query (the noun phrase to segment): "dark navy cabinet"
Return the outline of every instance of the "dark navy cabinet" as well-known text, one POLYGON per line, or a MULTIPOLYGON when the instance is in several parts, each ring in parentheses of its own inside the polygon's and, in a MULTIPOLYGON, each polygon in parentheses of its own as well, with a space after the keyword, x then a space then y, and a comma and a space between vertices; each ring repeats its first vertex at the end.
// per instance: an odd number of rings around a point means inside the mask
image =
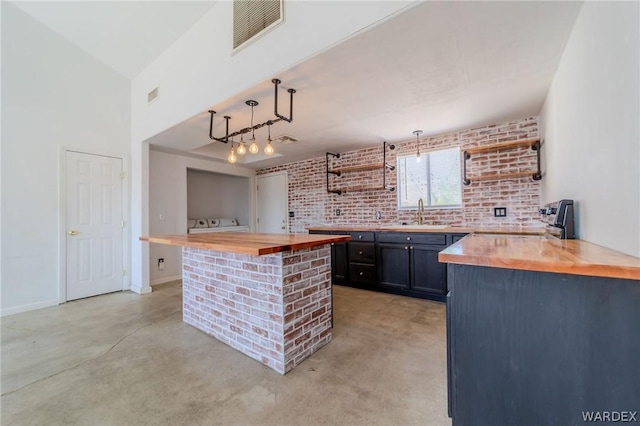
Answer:
POLYGON ((409 269, 410 259, 409 246, 406 244, 377 243, 378 264, 377 262, 378 272, 380 278, 378 283, 380 287, 386 288, 392 290, 409 290, 410 286, 410 267, 409 269))
POLYGON ((446 276, 446 264, 439 263, 438 258, 438 253, 448 246, 435 246, 413 245, 410 249, 411 290, 417 292, 428 293, 439 296, 445 296, 447 285, 446 276))
POLYGON ((331 272, 332 282, 336 284, 343 284, 348 282, 348 254, 347 250, 348 244, 347 242, 331 243, 331 260, 332 268, 331 272))
POLYGON ((640 412, 640 281, 454 264, 448 264, 449 294, 447 300, 447 345, 449 408, 453 426, 484 426, 507 425, 532 426, 584 425, 587 413, 627 413, 640 412))
POLYGON ((441 301, 445 300, 447 289, 447 272, 446 265, 438 262, 438 253, 449 245, 463 237, 467 234, 403 232, 339 231, 321 231, 311 230, 312 235, 322 233, 350 235, 352 239, 347 243, 337 243, 332 246, 331 254, 332 266, 332 283, 343 285, 441 301))

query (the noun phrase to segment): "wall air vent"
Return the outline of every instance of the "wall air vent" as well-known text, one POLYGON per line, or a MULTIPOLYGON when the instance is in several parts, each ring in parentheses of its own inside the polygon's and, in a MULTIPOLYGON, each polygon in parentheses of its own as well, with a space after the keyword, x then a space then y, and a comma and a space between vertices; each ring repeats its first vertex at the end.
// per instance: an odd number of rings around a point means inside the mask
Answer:
POLYGON ((234 52, 244 47, 284 21, 283 6, 284 0, 233 0, 233 46, 234 52))
POLYGON ((148 93, 148 103, 151 103, 157 99, 159 95, 159 89, 160 88, 156 87, 148 93))

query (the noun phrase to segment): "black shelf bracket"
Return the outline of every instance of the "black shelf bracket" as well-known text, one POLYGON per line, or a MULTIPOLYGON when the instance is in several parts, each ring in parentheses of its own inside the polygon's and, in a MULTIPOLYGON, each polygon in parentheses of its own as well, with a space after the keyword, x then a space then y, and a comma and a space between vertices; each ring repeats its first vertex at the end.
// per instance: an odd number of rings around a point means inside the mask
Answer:
POLYGON ((329 156, 331 156, 339 159, 341 155, 338 153, 334 153, 326 152, 326 182, 327 192, 336 194, 341 195, 343 191, 337 190, 331 190, 330 187, 329 179, 329 175, 332 174, 339 176, 341 176, 340 172, 337 172, 330 170, 329 165, 329 156))
POLYGON ((536 181, 538 181, 542 179, 541 167, 541 144, 540 140, 538 140, 532 145, 531 149, 535 151, 536 151, 537 157, 537 169, 536 173, 533 174, 532 179, 536 181))
POLYGON ((463 176, 462 183, 467 186, 470 185, 471 181, 467 177, 467 162, 470 158, 470 154, 466 151, 464 151, 463 154, 463 176))
POLYGON ((395 166, 389 165, 387 164, 386 159, 386 154, 387 148, 388 146, 390 151, 395 149, 395 145, 391 144, 388 144, 385 140, 383 143, 383 188, 393 192, 394 190, 395 192, 395 187, 391 186, 388 186, 386 182, 387 168, 391 170, 395 170, 395 166))

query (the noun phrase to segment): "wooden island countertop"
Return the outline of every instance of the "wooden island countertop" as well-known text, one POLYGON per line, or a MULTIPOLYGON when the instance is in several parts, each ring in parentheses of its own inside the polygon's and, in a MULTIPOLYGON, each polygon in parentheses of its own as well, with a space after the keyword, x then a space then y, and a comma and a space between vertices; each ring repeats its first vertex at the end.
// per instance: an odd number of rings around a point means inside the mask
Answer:
POLYGON ((139 240, 154 243, 204 249, 217 251, 239 253, 253 255, 264 255, 288 251, 299 250, 332 243, 351 240, 349 235, 337 235, 281 234, 228 232, 222 233, 185 234, 179 235, 143 236, 139 240))
POLYGON ((440 262, 467 265, 522 270, 602 277, 640 280, 640 258, 624 254, 589 242, 578 240, 564 240, 549 236, 485 235, 471 234, 440 252, 438 258, 440 262))

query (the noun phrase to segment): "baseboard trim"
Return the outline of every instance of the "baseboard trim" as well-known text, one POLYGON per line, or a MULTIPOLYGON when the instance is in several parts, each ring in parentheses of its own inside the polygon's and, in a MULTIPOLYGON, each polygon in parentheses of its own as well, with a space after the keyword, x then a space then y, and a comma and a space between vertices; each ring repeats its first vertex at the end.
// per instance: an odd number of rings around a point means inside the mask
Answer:
POLYGON ((0 310, 0 316, 2 317, 15 314, 31 311, 44 308, 58 305, 59 303, 57 299, 50 299, 50 300, 28 304, 14 307, 6 308, 0 310))
POLYGON ((150 286, 144 287, 139 286, 134 284, 132 284, 130 288, 130 292, 131 291, 138 294, 147 294, 152 292, 152 288, 150 286))
POLYGON ((182 279, 182 275, 174 275, 176 276, 172 276, 161 278, 156 279, 151 281, 150 285, 152 286, 160 284, 162 284, 182 279))

